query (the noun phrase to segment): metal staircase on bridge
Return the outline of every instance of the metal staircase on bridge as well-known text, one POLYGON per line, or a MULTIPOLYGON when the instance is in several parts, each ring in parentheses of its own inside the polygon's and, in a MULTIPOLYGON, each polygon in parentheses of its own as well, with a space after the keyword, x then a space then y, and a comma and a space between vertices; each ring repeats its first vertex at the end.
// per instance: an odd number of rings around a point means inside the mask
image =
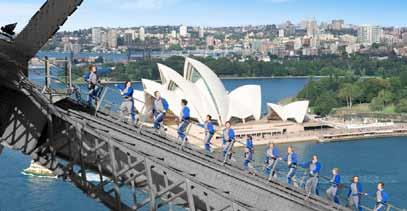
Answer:
POLYGON ((2 142, 8 146, 30 155, 44 165, 70 180, 90 195, 96 198, 112 209, 135 209, 147 206, 153 210, 157 207, 166 206, 166 202, 176 200, 176 204, 186 205, 193 210, 222 210, 227 208, 234 210, 338 210, 346 208, 338 207, 316 196, 307 197, 302 190, 286 186, 274 181, 270 183, 266 180, 246 174, 236 167, 229 165, 224 166, 221 161, 196 150, 187 148, 180 152, 179 145, 166 138, 159 136, 147 130, 136 128, 122 123, 110 116, 99 115, 96 117, 85 112, 83 107, 69 100, 61 101, 56 105, 50 104, 48 99, 35 87, 25 79, 18 82, 16 87, 3 86, 1 96, 3 113, 8 114, 7 121, 2 127, 2 142), (99 172, 101 180, 96 185, 86 179, 87 171, 99 172), (126 202, 122 194, 129 186, 131 190, 133 198, 131 203, 126 202), (137 199, 137 191, 147 189, 149 197, 141 201, 137 199), (103 176, 109 176, 110 180, 103 180, 103 176), (6 101, 11 96, 15 97, 6 101))

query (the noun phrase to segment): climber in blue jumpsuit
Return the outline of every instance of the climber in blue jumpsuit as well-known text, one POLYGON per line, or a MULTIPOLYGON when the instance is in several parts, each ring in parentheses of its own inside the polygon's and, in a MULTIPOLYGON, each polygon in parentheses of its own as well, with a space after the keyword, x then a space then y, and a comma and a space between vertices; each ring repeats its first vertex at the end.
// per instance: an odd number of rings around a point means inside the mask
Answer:
POLYGON ((169 107, 168 103, 167 102, 164 98, 162 98, 159 91, 155 91, 157 92, 154 92, 155 100, 154 99, 153 109, 154 123, 153 127, 156 129, 160 129, 161 128, 161 124, 163 121, 167 111, 168 111, 169 107))
POLYGON ((91 107, 92 107, 93 100, 97 101, 97 98, 100 87, 99 77, 97 73, 97 69, 95 65, 90 65, 89 68, 89 73, 85 75, 85 79, 88 84, 88 97, 87 101, 89 109, 91 107))
POLYGON ((211 141, 214 135, 215 131, 214 126, 212 122, 212 118, 211 115, 207 115, 206 120, 204 124, 205 134, 204 140, 205 146, 204 146, 206 151, 211 152, 212 152, 211 143, 211 141))
POLYGON ((379 182, 377 186, 376 199, 376 204, 374 210, 375 211, 385 211, 387 207, 388 198, 388 194, 384 191, 384 184, 383 182, 379 182))
POLYGON ((353 176, 352 178, 352 182, 349 189, 348 196, 348 206, 352 208, 354 210, 362 211, 361 203, 361 199, 362 195, 366 195, 363 191, 362 185, 359 181, 359 177, 357 176, 353 176))
POLYGON ((287 157, 287 163, 289 170, 288 169, 287 179, 287 183, 291 185, 292 183, 292 179, 294 176, 296 172, 298 160, 297 159, 297 155, 295 152, 293 147, 291 146, 290 145, 287 149, 288 154, 287 157))
POLYGON ((232 149, 235 139, 235 133, 233 128, 231 128, 231 124, 228 120, 225 124, 225 128, 223 131, 222 142, 223 140, 223 155, 226 159, 227 156, 230 160, 232 156, 232 149))
POLYGON ((187 141, 186 133, 186 129, 189 124, 190 118, 190 110, 188 106, 186 105, 188 104, 187 100, 183 99, 181 101, 181 105, 182 107, 180 117, 181 121, 178 127, 177 131, 179 140, 183 143, 183 142, 187 141))
POLYGON ((338 204, 339 204, 339 199, 337 195, 337 193, 341 180, 341 178, 339 174, 339 170, 338 168, 334 168, 333 170, 332 168, 332 177, 330 181, 331 186, 326 190, 326 193, 329 200, 334 202, 338 204))
POLYGON ((267 177, 272 173, 272 176, 274 176, 275 172, 276 171, 272 172, 271 172, 276 163, 276 162, 279 157, 279 151, 277 147, 272 143, 269 143, 267 149, 266 147, 265 155, 265 159, 264 163, 265 163, 264 173, 267 177))
POLYGON ((319 176, 321 168, 321 165, 319 161, 318 162, 318 158, 316 155, 312 155, 312 160, 306 163, 300 165, 304 168, 307 168, 308 170, 308 178, 305 184, 305 190, 307 194, 314 194, 318 195, 318 188, 319 176))
POLYGON ((248 170, 250 162, 252 162, 253 158, 254 151, 254 147, 253 140, 251 135, 248 135, 247 138, 245 145, 244 158, 243 165, 245 170, 248 170))
POLYGON ((130 81, 126 81, 122 86, 119 85, 118 87, 120 91, 122 98, 123 96, 123 101, 120 107, 121 116, 124 117, 125 117, 126 113, 129 113, 131 117, 131 119, 133 123, 136 121, 136 117, 134 105, 133 94, 134 91, 132 87, 131 88, 131 83, 130 81))

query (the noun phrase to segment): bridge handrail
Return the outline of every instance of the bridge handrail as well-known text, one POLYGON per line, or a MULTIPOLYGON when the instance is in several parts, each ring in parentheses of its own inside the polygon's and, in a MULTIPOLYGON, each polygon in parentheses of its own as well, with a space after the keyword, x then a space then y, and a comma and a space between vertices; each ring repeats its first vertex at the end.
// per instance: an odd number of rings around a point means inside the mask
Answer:
MULTIPOLYGON (((387 210, 405 211, 405 209, 402 209, 395 206, 389 203, 387 205, 387 210)), ((117 103, 104 99, 106 104, 106 102, 111 105, 120 105, 117 103)), ((330 181, 330 179, 329 177, 323 176, 321 174, 320 178, 326 181, 330 181)), ((106 92, 110 90, 112 90, 114 91, 115 89, 105 86, 104 87, 104 91, 106 92)), ((371 196, 367 196, 364 198, 368 198, 370 201, 374 201, 375 203, 375 198, 371 196)), ((51 76, 51 78, 55 78, 56 81, 60 81, 58 82, 64 83, 63 81, 59 80, 60 79, 56 76, 51 76)), ((303 168, 299 166, 298 169, 299 169, 304 172, 308 169, 303 168)), ((346 131, 353 130, 358 131, 361 129, 345 129, 346 131)), ((244 145, 244 143, 237 141, 238 144, 244 145)), ((391 128, 395 128, 392 126, 388 126, 389 130, 391 128)), ((368 207, 364 206, 366 209, 370 209, 368 207)), ((341 184, 345 184, 347 183, 343 183, 341 184)), ((216 132, 219 133, 219 131, 216 132)), ((59 68, 58 66, 57 68, 59 68)), ((102 84, 101 86, 103 86, 102 84)), ((100 103, 102 103, 101 101, 100 103)), ((284 136, 283 134, 282 136, 284 136)), ((118 91, 117 92, 118 94, 118 91)), ((301 185, 302 187, 302 184, 301 185)))
MULTIPOLYGON (((388 203, 386 205, 386 211, 394 210, 397 211, 407 211, 392 204, 388 203)), ((363 198, 365 198, 369 200, 372 204, 375 204, 377 199, 370 194, 366 194, 368 195, 363 195, 363 198)), ((308 174, 309 169, 301 167, 302 166, 298 165, 297 168, 301 172, 303 173, 303 178, 307 174, 308 174)), ((331 178, 323 175, 319 175, 319 179, 320 177, 321 179, 329 184, 332 183, 330 182, 331 178)), ((349 187, 351 183, 343 182, 341 182, 342 188, 342 189, 346 189, 346 187, 349 187)), ((337 196, 347 201, 348 197, 346 196, 340 195, 337 191, 337 196)), ((362 204, 361 203, 361 207, 367 210, 373 210, 373 208, 370 208, 362 204)), ((305 184, 300 184, 300 188, 301 187, 305 184)))

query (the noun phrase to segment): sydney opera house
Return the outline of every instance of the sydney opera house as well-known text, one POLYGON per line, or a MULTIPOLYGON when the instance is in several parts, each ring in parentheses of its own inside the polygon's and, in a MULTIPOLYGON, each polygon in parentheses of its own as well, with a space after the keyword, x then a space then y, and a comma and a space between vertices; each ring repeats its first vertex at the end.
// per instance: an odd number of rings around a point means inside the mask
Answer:
MULTIPOLYGON (((154 100, 153 96, 155 91, 159 91, 161 94, 169 103, 171 112, 176 116, 181 112, 181 99, 188 100, 192 118, 201 123, 205 121, 206 115, 211 115, 214 121, 221 125, 228 121, 239 122, 243 123, 250 122, 254 122, 261 119, 262 98, 261 87, 258 85, 245 85, 228 92, 219 78, 211 69, 204 64, 192 58, 186 58, 183 73, 183 75, 169 67, 162 64, 158 64, 158 69, 160 74, 161 82, 158 82, 146 79, 142 79, 143 91, 136 91, 134 94, 136 108, 143 108, 141 112, 145 113, 150 110, 154 100)), ((272 115, 268 115, 269 118, 277 119, 283 121, 292 120, 298 123, 304 122, 308 107, 308 101, 300 101, 284 106, 268 103, 269 111, 272 115)))
POLYGON ((202 123, 205 121, 206 115, 210 115, 221 125, 226 121, 233 119, 243 122, 251 120, 259 120, 261 116, 261 88, 257 85, 248 85, 242 86, 234 90, 229 93, 224 86, 222 82, 212 70, 201 62, 190 58, 186 58, 184 68, 183 76, 178 73, 174 70, 162 64, 158 64, 158 67, 161 79, 161 83, 146 79, 142 79, 142 84, 144 89, 144 93, 136 93, 136 107, 141 108, 143 103, 145 107, 151 106, 148 96, 153 96, 155 91, 160 91, 162 96, 167 100, 170 106, 170 110, 176 115, 181 112, 181 107, 180 102, 182 98, 188 100, 191 113, 191 117, 202 123))
POLYGON ((281 105, 272 103, 268 103, 267 105, 269 110, 269 118, 279 119, 283 121, 291 120, 296 122, 298 123, 302 123, 306 120, 309 103, 309 101, 298 101, 285 105, 281 105))

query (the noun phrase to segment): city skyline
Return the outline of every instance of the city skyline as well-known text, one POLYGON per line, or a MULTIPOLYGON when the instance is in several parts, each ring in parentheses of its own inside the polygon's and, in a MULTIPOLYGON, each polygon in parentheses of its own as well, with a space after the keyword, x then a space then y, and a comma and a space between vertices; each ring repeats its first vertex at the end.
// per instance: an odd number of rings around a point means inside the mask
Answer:
MULTIPOLYGON (((86 0, 78 10, 61 29, 69 31, 100 26, 105 27, 125 27, 159 25, 179 25, 183 24, 191 26, 232 26, 278 24, 289 20, 295 23, 314 18, 319 22, 328 22, 333 19, 344 19, 346 23, 359 25, 364 24, 369 24, 385 26, 407 26, 407 14, 403 13, 407 7, 407 3, 401 0, 384 1, 380 0, 375 0, 367 2, 357 2, 349 0, 340 1, 336 0, 327 1, 319 0, 273 0, 233 1, 227 0, 217 1, 158 0, 86 0)), ((8 2, 0 0, 0 24, 2 25, 13 22, 19 22, 17 30, 21 30, 35 11, 41 6, 44 0, 22 0, 18 2, 8 2)))

